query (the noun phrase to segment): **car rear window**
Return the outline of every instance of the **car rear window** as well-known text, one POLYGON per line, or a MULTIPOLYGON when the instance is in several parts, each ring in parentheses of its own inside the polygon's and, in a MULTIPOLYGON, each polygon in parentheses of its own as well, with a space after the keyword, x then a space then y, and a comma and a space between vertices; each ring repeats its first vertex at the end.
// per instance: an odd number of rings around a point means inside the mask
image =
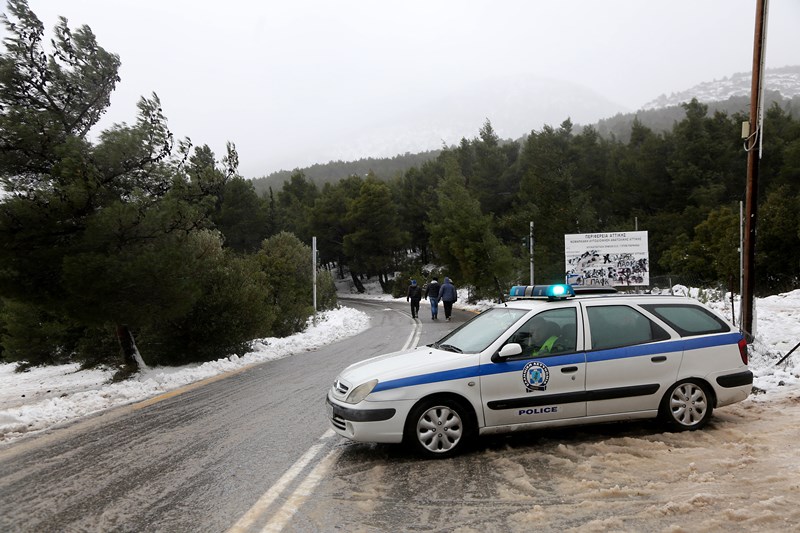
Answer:
POLYGON ((673 328, 683 337, 732 331, 730 326, 703 307, 690 304, 645 304, 641 306, 661 319, 673 328))
POLYGON ((669 339, 670 335, 661 327, 631 307, 625 306, 590 306, 587 310, 591 331, 591 349, 596 350, 601 350, 652 342, 669 339))

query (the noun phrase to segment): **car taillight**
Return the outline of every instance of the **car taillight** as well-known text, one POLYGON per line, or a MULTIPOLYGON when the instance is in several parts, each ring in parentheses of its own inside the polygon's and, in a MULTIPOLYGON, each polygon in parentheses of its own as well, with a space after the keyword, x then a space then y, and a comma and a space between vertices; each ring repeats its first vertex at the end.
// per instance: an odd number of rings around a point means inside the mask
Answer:
POLYGON ((743 337, 738 343, 741 358, 744 364, 747 365, 748 363, 747 342, 743 337))

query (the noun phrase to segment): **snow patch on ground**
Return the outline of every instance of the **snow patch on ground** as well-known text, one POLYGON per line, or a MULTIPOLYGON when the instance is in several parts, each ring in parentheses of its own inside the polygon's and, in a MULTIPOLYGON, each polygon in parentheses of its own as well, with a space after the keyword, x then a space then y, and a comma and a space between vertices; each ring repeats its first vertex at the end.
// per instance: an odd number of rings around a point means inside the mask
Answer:
POLYGON ((207 378, 256 364, 285 357, 298 352, 313 350, 366 330, 370 326, 367 314, 351 308, 344 308, 323 312, 310 319, 307 329, 302 333, 284 338, 269 338, 252 341, 252 351, 240 357, 234 355, 214 361, 177 367, 152 367, 123 382, 110 383, 114 369, 79 370, 77 363, 48 367, 36 367, 22 373, 15 372, 16 364, 0 364, 0 442, 9 441, 31 432, 42 430, 63 422, 88 415, 113 407, 146 399, 207 378))
MULTIPOLYGON (((29 433, 46 429, 54 425, 113 407, 146 399, 204 379, 252 365, 315 349, 361 332, 369 327, 368 315, 351 308, 344 307, 320 313, 310 321, 306 331, 290 337, 253 340, 252 351, 241 357, 233 356, 206 363, 176 367, 151 367, 125 382, 109 383, 114 370, 80 370, 76 364, 37 368, 21 373, 15 372, 16 364, 0 364, 0 442, 8 442, 29 433)), ((788 293, 757 299, 755 306, 756 338, 750 350, 750 368, 754 374, 754 386, 765 393, 751 396, 740 408, 745 410, 764 403, 785 401, 800 389, 800 349, 779 366, 774 364, 800 341, 800 289, 788 293)), ((351 280, 336 283, 341 297, 401 302, 406 299, 383 294, 377 281, 369 280, 364 282, 367 291, 364 295, 353 292, 351 280)), ((455 307, 478 312, 492 306, 493 302, 483 301, 467 305, 467 289, 458 289, 459 300, 455 307)), ((731 309, 738 308, 738 302, 721 299, 706 303, 726 317, 739 319, 731 309)), ((696 289, 675 286, 674 291, 704 300, 704 294, 696 289)), ((563 461, 569 462, 570 453, 565 450, 563 461)), ((520 489, 528 489, 528 483, 517 484, 520 489)))

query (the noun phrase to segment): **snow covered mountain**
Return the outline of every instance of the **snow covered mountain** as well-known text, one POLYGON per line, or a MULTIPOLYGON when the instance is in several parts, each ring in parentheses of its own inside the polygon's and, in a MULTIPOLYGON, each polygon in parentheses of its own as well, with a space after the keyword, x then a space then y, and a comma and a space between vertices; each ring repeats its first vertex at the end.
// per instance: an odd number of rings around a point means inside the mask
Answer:
MULTIPOLYGON (((751 92, 752 73, 738 73, 729 77, 699 84, 687 90, 677 93, 673 93, 668 96, 663 94, 654 100, 646 104, 641 108, 645 110, 658 109, 677 105, 695 98, 702 102, 714 102, 723 101, 735 96, 750 96, 751 92)), ((783 68, 767 69, 764 74, 765 90, 779 92, 785 99, 800 95, 800 66, 788 66, 783 68)))

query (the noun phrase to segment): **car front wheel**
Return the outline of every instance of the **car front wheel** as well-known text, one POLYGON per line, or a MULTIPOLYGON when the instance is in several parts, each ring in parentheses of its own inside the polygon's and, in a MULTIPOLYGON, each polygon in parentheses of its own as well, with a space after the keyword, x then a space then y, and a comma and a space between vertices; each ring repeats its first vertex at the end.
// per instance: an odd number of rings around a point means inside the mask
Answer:
POLYGON ((668 392, 662 403, 662 416, 670 427, 677 430, 697 430, 706 425, 710 418, 713 410, 712 399, 705 386, 692 380, 687 380, 673 385, 668 392))
POLYGON ((405 433, 407 442, 417 451, 428 457, 437 458, 449 457, 462 451, 472 436, 473 429, 469 410, 456 400, 450 399, 435 399, 424 401, 416 406, 411 412, 408 419, 405 433))

